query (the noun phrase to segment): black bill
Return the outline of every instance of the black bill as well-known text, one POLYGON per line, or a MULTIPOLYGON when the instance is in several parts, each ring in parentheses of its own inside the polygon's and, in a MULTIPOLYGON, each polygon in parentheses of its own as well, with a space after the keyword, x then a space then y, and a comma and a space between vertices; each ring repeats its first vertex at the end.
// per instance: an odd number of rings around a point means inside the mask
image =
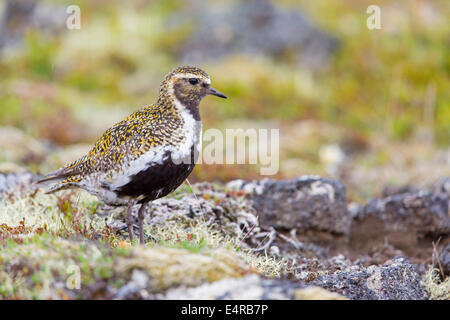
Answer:
POLYGON ((208 94, 213 95, 223 98, 225 98, 226 100, 227 96, 226 95, 222 93, 211 87, 210 86, 208 94))

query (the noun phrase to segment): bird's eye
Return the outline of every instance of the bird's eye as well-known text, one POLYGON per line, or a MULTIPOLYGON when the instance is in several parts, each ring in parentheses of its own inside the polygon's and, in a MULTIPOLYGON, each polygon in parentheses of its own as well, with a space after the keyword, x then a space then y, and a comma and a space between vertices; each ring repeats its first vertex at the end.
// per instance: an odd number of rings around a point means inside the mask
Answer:
POLYGON ((195 85, 199 83, 199 79, 195 78, 190 78, 189 81, 190 84, 195 85))

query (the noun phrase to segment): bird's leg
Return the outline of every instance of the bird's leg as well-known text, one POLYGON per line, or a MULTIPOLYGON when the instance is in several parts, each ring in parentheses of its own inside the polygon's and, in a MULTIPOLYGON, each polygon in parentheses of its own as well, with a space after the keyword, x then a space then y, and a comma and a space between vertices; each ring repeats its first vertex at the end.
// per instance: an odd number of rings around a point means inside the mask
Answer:
POLYGON ((133 228, 133 222, 132 209, 135 203, 135 201, 133 200, 131 200, 128 206, 126 215, 125 220, 126 224, 128 228, 130 240, 132 242, 134 237, 133 228))
POLYGON ((140 233, 140 244, 143 245, 145 244, 144 233, 144 226, 143 226, 145 215, 145 211, 147 207, 150 207, 150 202, 146 202, 142 204, 138 212, 138 217, 140 233))

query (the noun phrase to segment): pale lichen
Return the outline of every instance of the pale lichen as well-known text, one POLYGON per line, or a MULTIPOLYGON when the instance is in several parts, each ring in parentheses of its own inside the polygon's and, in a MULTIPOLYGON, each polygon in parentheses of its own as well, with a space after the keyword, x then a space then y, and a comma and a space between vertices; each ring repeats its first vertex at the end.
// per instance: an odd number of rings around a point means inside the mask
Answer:
POLYGON ((82 225, 88 225, 95 230, 99 231, 104 228, 105 222, 99 216, 92 214, 92 205, 99 201, 93 196, 83 191, 76 192, 64 191, 57 195, 48 195, 38 188, 35 192, 23 193, 19 192, 11 196, 0 199, 0 225, 4 224, 10 227, 19 226, 25 218, 25 225, 33 230, 41 228, 53 233, 57 233, 63 230, 68 231, 72 231, 70 225, 65 222, 67 215, 76 215, 77 222, 82 225), (67 212, 62 212, 62 209, 67 212))
POLYGON ((430 267, 423 277, 422 284, 425 290, 429 295, 429 300, 450 300, 450 277, 446 277, 443 281, 441 278, 440 271, 439 269, 430 267))

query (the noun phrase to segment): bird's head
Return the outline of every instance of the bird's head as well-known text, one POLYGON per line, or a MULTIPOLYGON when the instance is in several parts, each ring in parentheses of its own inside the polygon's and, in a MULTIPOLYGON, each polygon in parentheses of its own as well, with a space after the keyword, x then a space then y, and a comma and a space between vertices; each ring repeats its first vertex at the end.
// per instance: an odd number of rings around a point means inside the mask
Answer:
POLYGON ((161 91, 167 90, 170 95, 177 100, 180 104, 189 109, 197 108, 201 100, 208 95, 214 95, 223 98, 227 98, 224 94, 211 87, 211 81, 208 74, 206 72, 199 68, 191 66, 183 66, 175 69, 166 76, 161 86, 161 91))

